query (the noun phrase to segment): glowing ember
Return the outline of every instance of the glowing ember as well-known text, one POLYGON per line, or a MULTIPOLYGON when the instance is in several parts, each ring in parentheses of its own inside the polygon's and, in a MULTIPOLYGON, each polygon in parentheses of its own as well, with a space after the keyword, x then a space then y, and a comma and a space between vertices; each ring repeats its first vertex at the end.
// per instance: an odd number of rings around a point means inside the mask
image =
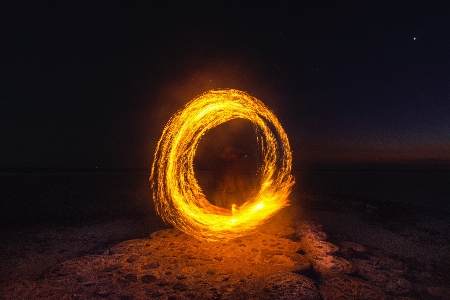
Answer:
POLYGON ((171 224, 177 229, 200 239, 213 240, 225 240, 248 234, 266 221, 282 208, 288 205, 288 196, 294 183, 291 173, 292 156, 287 136, 275 115, 259 100, 241 91, 235 90, 212 90, 191 101, 171 118, 165 128, 157 146, 150 178, 156 210, 163 220, 171 224), (236 118, 247 119, 255 125, 256 139, 262 151, 263 165, 259 167, 257 184, 250 194, 249 199, 241 206, 232 205, 231 209, 221 208, 213 205, 207 200, 194 176, 193 160, 201 137, 209 130, 223 123, 236 118))

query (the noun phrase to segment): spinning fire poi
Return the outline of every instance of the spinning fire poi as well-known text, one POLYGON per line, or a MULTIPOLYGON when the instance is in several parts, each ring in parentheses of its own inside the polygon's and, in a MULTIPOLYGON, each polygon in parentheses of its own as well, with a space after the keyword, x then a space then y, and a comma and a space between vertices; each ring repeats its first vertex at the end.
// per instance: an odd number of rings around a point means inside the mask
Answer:
POLYGON ((292 154, 287 136, 275 115, 259 100, 242 91, 230 89, 228 90, 211 90, 192 100, 182 109, 173 115, 165 127, 156 149, 150 178, 156 210, 165 222, 169 223, 179 230, 200 239, 213 241, 230 239, 249 234, 288 204, 288 196, 294 183, 291 173, 292 154), (233 204, 230 209, 222 208, 211 204, 206 198, 194 175, 193 161, 201 137, 209 130, 223 123, 237 118, 246 119, 255 125, 256 139, 260 146, 263 162, 257 173, 257 182, 245 203, 239 207, 233 204))

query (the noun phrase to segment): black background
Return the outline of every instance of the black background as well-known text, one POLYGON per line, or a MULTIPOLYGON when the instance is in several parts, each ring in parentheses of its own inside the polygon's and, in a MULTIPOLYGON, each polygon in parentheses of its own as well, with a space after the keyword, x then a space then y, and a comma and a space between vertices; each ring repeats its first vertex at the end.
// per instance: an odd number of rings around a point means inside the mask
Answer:
POLYGON ((294 164, 304 162, 390 162, 419 161, 450 162, 450 5, 445 1, 349 1, 311 2, 283 1, 261 4, 252 1, 196 2, 61 1, 23 2, 10 1, 1 5, 0 167, 61 168, 150 168, 157 139, 169 117, 195 96, 213 88, 234 88, 246 91, 266 103, 280 119, 290 139, 294 153, 294 164))

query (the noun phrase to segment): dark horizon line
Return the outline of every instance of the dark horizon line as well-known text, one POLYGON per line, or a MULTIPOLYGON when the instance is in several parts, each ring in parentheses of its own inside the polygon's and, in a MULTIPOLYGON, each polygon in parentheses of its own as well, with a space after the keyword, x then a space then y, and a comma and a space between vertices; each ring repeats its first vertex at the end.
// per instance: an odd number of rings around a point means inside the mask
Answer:
POLYGON ((150 175, 150 168, 140 167, 0 167, 0 173, 84 173, 89 172, 87 173, 122 172, 148 172, 150 175))
MULTIPOLYGON (((331 161, 297 162, 293 168, 293 172, 335 172, 348 171, 352 172, 379 171, 386 172, 407 171, 417 172, 421 171, 430 172, 450 172, 450 162, 443 162, 439 160, 423 160, 418 161, 381 162, 367 161, 369 162, 360 161, 331 161)), ((54 173, 127 173, 138 172, 147 173, 150 177, 151 166, 146 167, 0 167, 0 174, 17 174, 22 173, 35 174, 54 173)), ((215 171, 213 170, 199 169, 198 171, 215 171)))

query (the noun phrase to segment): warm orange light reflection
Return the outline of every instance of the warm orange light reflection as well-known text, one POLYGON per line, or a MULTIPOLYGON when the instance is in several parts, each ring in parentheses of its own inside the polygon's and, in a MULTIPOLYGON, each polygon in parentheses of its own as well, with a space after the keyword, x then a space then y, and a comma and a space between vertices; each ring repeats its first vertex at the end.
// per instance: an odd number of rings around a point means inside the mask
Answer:
POLYGON ((211 90, 193 100, 169 120, 158 143, 155 155, 150 178, 156 210, 163 219, 181 231, 201 239, 214 240, 225 240, 248 234, 271 217, 282 208, 288 205, 288 196, 294 181, 290 173, 292 156, 287 136, 275 115, 259 100, 241 91, 235 90, 211 90), (223 123, 236 118, 247 119, 255 125, 256 139, 261 147, 263 163, 258 170, 258 183, 254 188, 246 202, 240 207, 233 205, 231 210, 215 206, 207 200, 194 176, 193 160, 201 137, 209 130, 223 123))

